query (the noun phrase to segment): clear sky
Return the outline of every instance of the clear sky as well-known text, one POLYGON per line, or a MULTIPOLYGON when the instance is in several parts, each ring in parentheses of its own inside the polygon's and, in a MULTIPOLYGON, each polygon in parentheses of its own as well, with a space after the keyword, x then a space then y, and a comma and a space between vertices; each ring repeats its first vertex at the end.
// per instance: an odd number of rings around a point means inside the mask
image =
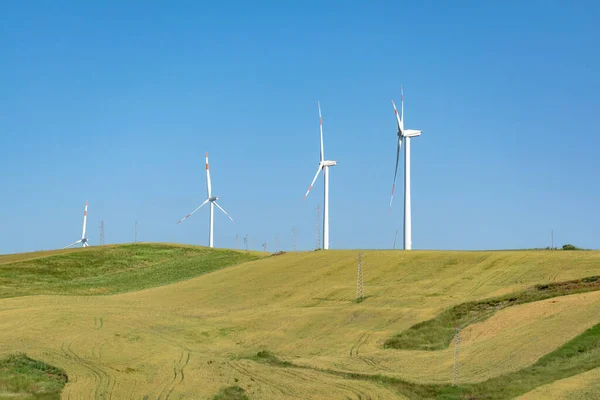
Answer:
POLYGON ((306 201, 302 198, 318 166, 319 150, 317 99, 323 110, 326 158, 339 161, 330 174, 331 248, 391 248, 397 228, 399 248, 402 241, 402 166, 392 213, 388 214, 397 135, 390 99, 400 100, 400 85, 404 84, 406 128, 424 130, 412 144, 413 249, 493 249, 549 246, 552 228, 558 245, 569 243, 588 248, 600 248, 600 131, 596 122, 600 107, 600 2, 504 1, 425 2, 381 1, 181 1, 177 2, 133 1, 2 1, 0 5, 0 253, 59 248, 79 239, 84 203, 89 200, 88 236, 91 246, 99 242, 99 223, 104 219, 106 243, 131 242, 134 237, 134 221, 139 220, 139 240, 208 244, 208 208, 179 225, 174 223, 205 200, 204 152, 209 151, 214 192, 236 221, 234 225, 216 209, 215 246, 234 247, 237 232, 241 248, 246 232, 256 250, 266 240, 273 251, 277 233, 281 249, 291 249, 293 226, 297 229, 297 249, 315 248, 316 205, 323 202, 322 176, 306 201))

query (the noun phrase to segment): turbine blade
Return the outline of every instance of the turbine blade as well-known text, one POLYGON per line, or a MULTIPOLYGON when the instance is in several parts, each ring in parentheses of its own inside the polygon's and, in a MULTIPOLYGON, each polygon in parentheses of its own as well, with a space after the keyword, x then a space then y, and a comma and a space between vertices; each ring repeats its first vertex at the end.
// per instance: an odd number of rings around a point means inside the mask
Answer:
POLYGON ((206 169, 207 189, 207 197, 210 198, 211 196, 211 183, 209 167, 208 155, 207 151, 205 155, 206 159, 206 169))
POLYGON ((397 121, 398 131, 399 135, 402 135, 404 130, 403 127, 403 123, 397 109, 395 104, 393 100, 392 101, 393 106, 397 121))
POLYGON ((83 240, 79 240, 77 241, 72 243, 65 247, 62 248, 64 249, 74 246, 74 245, 79 243, 83 240))
POLYGON ((320 161, 323 162, 324 160, 324 153, 323 134, 323 127, 321 110, 320 106, 320 102, 318 102, 319 117, 320 123, 320 161))
POLYGON ((402 137, 399 137, 397 149, 397 155, 396 160, 394 177, 392 191, 389 208, 390 211, 391 209, 394 195, 396 182, 398 166, 399 162, 401 148, 402 142, 402 137))
POLYGON ((403 91, 403 87, 401 84, 401 114, 400 118, 403 122, 404 112, 404 98, 403 91))
POLYGON ((227 215, 232 222, 234 222, 233 218, 215 201, 214 203, 221 211, 227 215))
POLYGON ((317 171, 312 182, 307 191, 304 197, 304 199, 307 197, 315 182, 322 168, 322 166, 320 163, 317 171))
POLYGON ((86 229, 87 213, 88 206, 88 202, 86 200, 86 205, 84 211, 83 229, 82 232, 82 239, 85 238, 86 229))
POLYGON ((192 215, 202 207, 209 202, 209 199, 206 199, 204 202, 189 214, 184 217, 175 224, 178 224, 188 218, 192 215))

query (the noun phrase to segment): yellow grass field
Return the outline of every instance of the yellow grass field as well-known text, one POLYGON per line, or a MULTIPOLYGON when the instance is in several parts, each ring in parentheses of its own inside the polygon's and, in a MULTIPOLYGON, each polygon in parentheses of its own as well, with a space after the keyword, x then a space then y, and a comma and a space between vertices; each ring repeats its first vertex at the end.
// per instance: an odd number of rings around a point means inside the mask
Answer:
MULTIPOLYGON (((452 381, 453 348, 437 351, 408 351, 382 348, 385 340, 419 322, 431 318, 449 306, 517 291, 539 283, 563 281, 600 274, 600 252, 498 251, 494 252, 390 251, 363 251, 366 301, 354 303, 357 251, 321 251, 284 254, 236 265, 181 282, 144 290, 107 296, 40 295, 0 299, 0 356, 25 351, 29 356, 65 369, 70 379, 61 396, 65 399, 209 399, 224 386, 240 385, 251 399, 382 399, 403 398, 389 388, 371 382, 346 379, 318 370, 323 369, 393 376, 420 383, 447 383, 452 381), (309 368, 280 368, 246 359, 260 350, 268 350, 278 357, 309 368)), ((460 382, 477 382, 534 364, 537 359, 600 322, 600 292, 586 292, 503 309, 485 321, 471 325, 462 333, 460 382)), ((521 399, 559 398, 591 398, 588 393, 597 393, 600 370, 595 370, 537 388, 521 399)), ((0 263, 24 260, 26 256, 0 256, 0 263)))

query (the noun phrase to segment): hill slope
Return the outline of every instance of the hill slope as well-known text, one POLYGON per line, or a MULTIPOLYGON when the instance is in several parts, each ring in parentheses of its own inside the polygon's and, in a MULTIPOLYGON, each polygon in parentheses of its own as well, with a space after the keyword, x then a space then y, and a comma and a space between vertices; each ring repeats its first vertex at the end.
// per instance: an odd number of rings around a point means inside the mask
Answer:
POLYGON ((116 245, 0 256, 0 298, 39 294, 110 294, 136 290, 168 284, 218 270, 227 266, 258 259, 257 253, 247 253, 235 251, 192 246, 141 243, 126 245, 116 245))
MULTIPOLYGON (((225 386, 243 386, 250 399, 272 399, 401 398, 403 392, 382 380, 356 378, 379 374, 417 384, 449 384, 452 379, 453 348, 432 351, 384 349, 385 341, 415 324, 434 317, 449 306, 523 290, 536 284, 571 280, 600 274, 600 252, 437 252, 363 251, 366 301, 354 303, 357 251, 324 251, 305 253, 290 253, 239 264, 175 284, 109 296, 35 296, 0 299, 0 342, 10 344, 0 349, 0 353, 22 351, 66 370, 70 378, 62 395, 73 398, 90 398, 103 396, 144 398, 209 398, 225 386), (254 356, 263 349, 284 362, 265 363, 254 356)), ((600 292, 588 292, 523 304, 501 310, 488 319, 471 325, 462 333, 460 383, 478 383, 524 369, 600 322, 600 292)))

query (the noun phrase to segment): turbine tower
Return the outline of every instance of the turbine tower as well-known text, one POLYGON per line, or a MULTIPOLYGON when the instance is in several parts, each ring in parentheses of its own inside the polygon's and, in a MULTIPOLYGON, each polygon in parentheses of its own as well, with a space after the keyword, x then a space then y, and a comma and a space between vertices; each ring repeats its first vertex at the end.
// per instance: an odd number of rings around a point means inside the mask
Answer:
POLYGON ((401 86, 401 110, 400 115, 392 99, 393 106, 397 121, 398 129, 398 136, 397 153, 394 178, 390 203, 390 210, 393 200, 397 173, 402 143, 405 140, 405 150, 404 205, 404 250, 411 250, 412 245, 411 210, 410 174, 410 138, 421 136, 422 130, 404 129, 404 101, 403 90, 401 86))
POLYGON ((324 170, 324 202, 323 225, 323 249, 329 249, 329 174, 328 172, 329 168, 336 165, 338 161, 333 161, 325 160, 324 155, 322 119, 320 104, 318 101, 319 118, 320 122, 320 160, 316 174, 304 197, 304 200, 308 195, 318 177, 321 170, 324 170))
POLYGON ((86 203, 84 211, 84 217, 83 222, 82 237, 78 241, 74 242, 63 248, 64 249, 74 246, 75 244, 82 243, 82 247, 89 247, 88 240, 85 235, 86 235, 86 229, 87 215, 88 203, 86 200, 86 203))
POLYGON ((209 247, 214 247, 213 237, 214 225, 214 206, 218 207, 233 223, 233 218, 217 203, 218 197, 216 196, 212 196, 211 183, 208 158, 208 153, 206 153, 206 170, 207 192, 207 199, 199 206, 195 209, 189 214, 177 222, 176 225, 187 219, 202 207, 208 203, 210 203, 209 235, 209 247))

